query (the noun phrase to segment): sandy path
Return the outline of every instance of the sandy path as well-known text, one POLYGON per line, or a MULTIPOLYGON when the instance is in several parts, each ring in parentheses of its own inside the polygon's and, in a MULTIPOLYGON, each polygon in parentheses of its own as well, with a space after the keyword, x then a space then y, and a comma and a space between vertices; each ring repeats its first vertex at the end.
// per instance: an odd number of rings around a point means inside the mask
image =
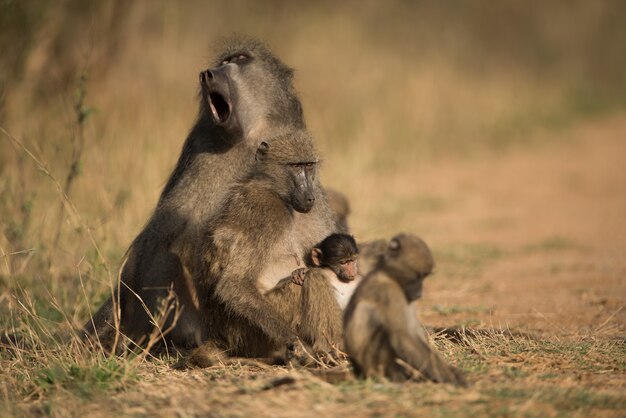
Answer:
POLYGON ((467 161, 453 161, 420 168, 420 175, 427 173, 433 183, 419 191, 449 203, 438 209, 417 214, 416 224, 423 228, 439 258, 440 274, 428 283, 424 304, 426 321, 448 325, 471 317, 485 325, 507 324, 531 330, 565 334, 595 331, 623 337, 626 326, 626 169, 626 117, 615 117, 592 122, 571 131, 547 135, 525 149, 510 153, 482 155, 467 161), (458 306, 459 314, 443 316, 429 308, 436 303, 451 307, 458 306))

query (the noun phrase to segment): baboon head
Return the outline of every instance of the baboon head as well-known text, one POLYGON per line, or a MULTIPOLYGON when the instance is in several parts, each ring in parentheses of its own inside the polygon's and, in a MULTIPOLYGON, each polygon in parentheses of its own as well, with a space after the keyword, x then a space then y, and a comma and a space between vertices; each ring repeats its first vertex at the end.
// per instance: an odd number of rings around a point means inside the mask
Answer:
POLYGON ((246 137, 270 124, 304 128, 304 121, 301 104, 293 87, 293 70, 283 63, 260 41, 239 37, 232 37, 224 41, 223 52, 218 55, 212 67, 200 73, 202 109, 215 126, 221 127, 232 134, 240 133, 246 137))
POLYGON ((318 187, 316 180, 318 158, 311 137, 304 131, 295 131, 288 134, 275 137, 261 143, 256 152, 256 160, 259 165, 257 170, 267 177, 274 191, 278 194, 285 203, 296 211, 302 213, 310 212, 314 204, 318 187))
POLYGON ((347 232, 349 229, 347 223, 347 219, 350 212, 350 207, 349 202, 346 196, 339 192, 333 189, 325 188, 328 203, 332 211, 335 216, 336 223, 339 230, 347 232))
POLYGON ((402 287, 408 300, 412 301, 421 297, 422 291, 422 283, 425 277, 431 273, 434 266, 434 262, 430 249, 423 240, 416 236, 408 234, 398 234, 390 240, 386 250, 381 259, 381 268, 402 287))
POLYGON ((335 273, 339 280, 346 283, 354 280, 357 275, 357 269, 358 250, 356 242, 352 236, 341 233, 336 233, 327 237, 312 249, 311 256, 311 260, 314 265, 329 268, 335 273))

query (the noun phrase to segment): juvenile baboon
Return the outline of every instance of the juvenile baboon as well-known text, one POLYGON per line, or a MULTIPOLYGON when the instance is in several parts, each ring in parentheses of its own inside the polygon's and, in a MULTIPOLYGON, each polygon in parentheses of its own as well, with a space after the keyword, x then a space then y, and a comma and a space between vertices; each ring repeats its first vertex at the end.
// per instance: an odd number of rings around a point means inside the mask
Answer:
POLYGON ((418 377, 416 371, 426 378, 435 382, 445 382, 461 385, 465 384, 462 372, 446 363, 428 343, 423 329, 418 320, 414 302, 421 296, 423 280, 432 270, 434 264, 430 250, 422 240, 415 236, 400 234, 391 240, 385 252, 380 258, 377 267, 363 279, 349 303, 344 316, 345 348, 357 374, 364 377, 375 376, 382 376, 394 381, 402 381, 418 377))
POLYGON ((350 206, 347 197, 343 194, 338 191, 329 188, 325 188, 326 193, 330 207, 334 214, 337 225, 339 230, 343 232, 348 232, 349 230, 347 220, 348 216, 350 213, 350 206))
MULTIPOLYGON (((207 223, 206 230, 194 275, 201 297, 201 304, 206 311, 203 328, 206 345, 218 347, 229 355, 252 357, 267 357, 287 354, 298 345, 298 335, 280 311, 282 303, 271 303, 265 295, 267 285, 262 281, 264 268, 271 262, 273 255, 284 250, 284 241, 291 242, 298 218, 296 214, 308 214, 314 207, 320 190, 316 181, 318 157, 313 147, 311 139, 305 131, 300 130, 269 139, 260 145, 256 154, 257 162, 249 176, 233 189, 225 204, 223 213, 207 223)), ((298 248, 294 246, 291 257, 298 258, 298 248)))
MULTIPOLYGON (((223 50, 216 58, 212 68, 201 72, 198 117, 186 140, 177 163, 160 197, 154 212, 144 228, 129 246, 121 273, 121 282, 112 299, 119 299, 120 330, 136 344, 145 344, 147 335, 154 330, 150 315, 155 315, 171 288, 175 291, 181 315, 168 338, 180 346, 195 345, 199 343, 202 312, 200 312, 191 272, 196 237, 200 226, 218 213, 229 191, 238 180, 247 173, 254 160, 255 150, 263 139, 275 136, 286 129, 304 129, 305 124, 300 103, 292 84, 293 72, 258 41, 235 37, 227 41, 223 50)), ((113 300, 109 299, 84 326, 88 334, 97 336, 105 348, 110 348, 115 338, 113 300)), ((327 221, 323 218, 328 210, 326 201, 322 198, 317 220, 306 221, 302 227, 312 228, 313 232, 304 233, 303 246, 328 233, 327 221)))

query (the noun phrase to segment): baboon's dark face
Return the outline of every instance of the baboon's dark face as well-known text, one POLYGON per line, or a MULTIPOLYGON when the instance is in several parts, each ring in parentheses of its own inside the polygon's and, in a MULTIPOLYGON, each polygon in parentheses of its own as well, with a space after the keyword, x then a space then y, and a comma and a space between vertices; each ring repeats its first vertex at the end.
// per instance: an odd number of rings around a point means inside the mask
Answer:
POLYGON ((317 158, 310 137, 304 132, 294 132, 290 134, 274 138, 268 142, 263 141, 256 150, 256 159, 259 164, 257 170, 271 180, 272 189, 278 194, 285 203, 296 211, 302 213, 307 213, 312 209, 315 202, 318 186, 316 182, 317 168, 317 158))
POLYGON ((222 127, 230 132, 240 131, 247 137, 272 122, 298 123, 302 124, 302 112, 300 103, 293 90, 290 70, 266 51, 242 50, 223 57, 218 65, 200 73, 200 81, 202 89, 202 99, 215 125, 222 127))
POLYGON ((431 252, 427 245, 419 238, 415 236, 406 234, 401 234, 391 239, 383 257, 383 268, 403 289, 408 300, 412 301, 421 297, 423 280, 432 272, 434 264, 431 252))
POLYGON ((311 260, 314 265, 329 268, 333 271, 340 281, 345 282, 350 282, 356 279, 358 272, 358 250, 356 242, 352 236, 342 233, 335 233, 327 237, 314 248, 311 253, 311 260))
POLYGON ((313 207, 316 197, 316 193, 315 180, 317 168, 315 162, 299 162, 286 165, 287 171, 287 184, 290 191, 289 197, 289 201, 294 210, 301 213, 308 213, 313 207))

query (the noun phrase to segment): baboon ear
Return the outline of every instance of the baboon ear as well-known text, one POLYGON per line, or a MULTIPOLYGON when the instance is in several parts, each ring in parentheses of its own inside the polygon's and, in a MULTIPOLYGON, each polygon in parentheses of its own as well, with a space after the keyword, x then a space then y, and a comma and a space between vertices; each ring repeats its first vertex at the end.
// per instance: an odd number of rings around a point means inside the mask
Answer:
POLYGON ((256 161, 262 161, 265 157, 267 154, 269 150, 269 145, 265 142, 263 140, 257 149, 255 157, 256 161))
POLYGON ((397 239, 399 238, 394 237, 390 242, 388 246, 389 249, 393 252, 397 252, 400 250, 401 246, 400 241, 397 239))
POLYGON ((317 267, 321 266, 323 255, 322 251, 318 248, 313 248, 311 254, 312 263, 317 267))

